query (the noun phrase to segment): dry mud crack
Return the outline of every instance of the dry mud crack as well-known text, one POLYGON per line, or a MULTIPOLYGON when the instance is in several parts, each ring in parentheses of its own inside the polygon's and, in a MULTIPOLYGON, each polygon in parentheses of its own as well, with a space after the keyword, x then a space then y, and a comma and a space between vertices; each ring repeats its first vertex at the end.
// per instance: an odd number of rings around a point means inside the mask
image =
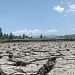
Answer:
POLYGON ((30 42, 14 43, 1 43, 0 46, 0 75, 75 75, 75 42, 68 41, 66 42, 62 41, 64 42, 59 41, 61 42, 30 42))

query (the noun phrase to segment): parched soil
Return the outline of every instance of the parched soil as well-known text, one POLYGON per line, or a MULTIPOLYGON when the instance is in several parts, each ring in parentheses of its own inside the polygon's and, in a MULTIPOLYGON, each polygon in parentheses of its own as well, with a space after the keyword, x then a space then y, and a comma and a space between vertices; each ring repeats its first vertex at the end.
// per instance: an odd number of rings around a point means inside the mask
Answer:
POLYGON ((75 42, 73 41, 71 41, 73 42, 69 41, 64 42, 66 41, 61 42, 63 41, 54 42, 50 41, 52 42, 48 41, 50 42, 29 42, 11 43, 12 42, 8 43, 0 43, 0 75, 75 75, 75 42))

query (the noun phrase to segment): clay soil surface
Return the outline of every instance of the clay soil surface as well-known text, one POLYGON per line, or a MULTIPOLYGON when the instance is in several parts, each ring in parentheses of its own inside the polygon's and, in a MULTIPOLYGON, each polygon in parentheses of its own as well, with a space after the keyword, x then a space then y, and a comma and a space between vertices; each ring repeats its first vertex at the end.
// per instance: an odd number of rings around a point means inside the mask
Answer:
POLYGON ((0 75, 75 75, 75 41, 62 41, 54 42, 50 41, 48 42, 27 42, 11 43, 0 43, 0 75))

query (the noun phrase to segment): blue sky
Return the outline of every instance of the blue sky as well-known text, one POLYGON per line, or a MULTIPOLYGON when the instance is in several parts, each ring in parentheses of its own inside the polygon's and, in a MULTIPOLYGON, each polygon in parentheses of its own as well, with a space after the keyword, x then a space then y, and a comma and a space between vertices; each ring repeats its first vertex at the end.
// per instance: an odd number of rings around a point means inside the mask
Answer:
POLYGON ((75 0, 0 0, 0 26, 2 29, 4 33, 8 33, 12 32, 13 34, 18 35, 25 33, 25 34, 30 35, 32 33, 34 35, 43 33, 42 34, 61 35, 64 34, 74 34, 75 32, 75 0))

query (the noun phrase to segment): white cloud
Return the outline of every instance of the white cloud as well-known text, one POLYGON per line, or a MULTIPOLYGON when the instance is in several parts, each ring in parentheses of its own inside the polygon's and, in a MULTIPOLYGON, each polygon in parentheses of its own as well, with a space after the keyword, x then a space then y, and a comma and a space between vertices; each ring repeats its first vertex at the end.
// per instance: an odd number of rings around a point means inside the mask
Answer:
POLYGON ((69 8, 68 12, 75 12, 75 4, 71 4, 73 5, 69 5, 69 8))
POLYGON ((33 29, 35 30, 28 29, 24 29, 22 30, 16 30, 15 32, 11 32, 15 35, 20 35, 24 34, 28 35, 35 34, 40 34, 42 32, 38 29, 33 29))
POLYGON ((30 36, 32 34, 33 35, 46 34, 54 33, 59 32, 55 29, 43 30, 36 29, 30 30, 32 29, 25 29, 21 30, 16 30, 15 32, 11 32, 15 35, 20 35, 25 34, 30 36))
POLYGON ((46 31, 44 32, 46 33, 52 33, 59 32, 55 29, 50 29, 46 31))
POLYGON ((56 6, 52 9, 55 11, 60 13, 64 12, 64 8, 60 6, 56 6))

